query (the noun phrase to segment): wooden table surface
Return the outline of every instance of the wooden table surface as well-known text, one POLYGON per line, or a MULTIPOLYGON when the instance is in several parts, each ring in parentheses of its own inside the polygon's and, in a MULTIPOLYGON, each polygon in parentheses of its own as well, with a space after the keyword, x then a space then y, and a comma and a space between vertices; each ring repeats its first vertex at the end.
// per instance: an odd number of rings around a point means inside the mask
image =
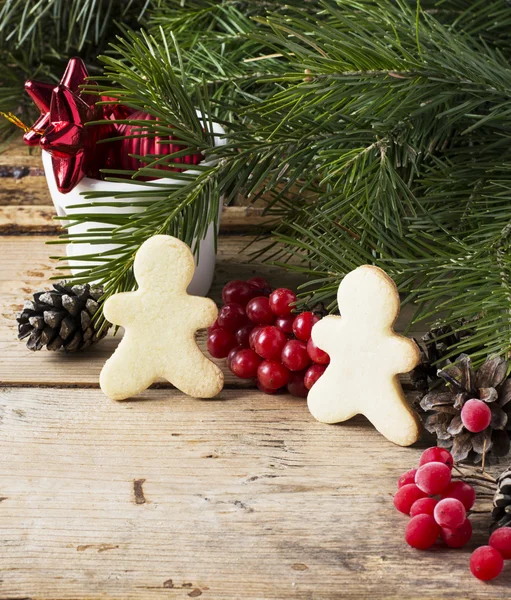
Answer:
MULTIPOLYGON (((118 341, 110 338, 86 354, 69 356, 45 351, 31 353, 16 338, 15 315, 25 297, 46 284, 55 269, 50 257, 59 247, 45 245, 57 232, 39 158, 17 144, 0 156, 0 457, 0 600, 73 599, 229 599, 432 598, 510 598, 511 566, 491 585, 476 581, 467 569, 471 550, 487 541, 487 516, 474 517, 475 536, 467 548, 455 551, 439 547, 424 553, 407 547, 403 538, 407 518, 393 510, 392 499, 398 475, 414 466, 427 442, 407 449, 391 445, 362 416, 337 426, 320 424, 311 417, 304 402, 285 395, 267 396, 227 373, 225 389, 217 400, 198 401, 162 384, 131 401, 115 403, 103 396, 97 383, 101 367, 118 341)), ((275 268, 252 263, 243 248, 253 227, 264 222, 257 210, 238 207, 225 210, 212 298, 218 299, 224 282, 261 273, 275 285, 297 285, 298 279, 275 268)))

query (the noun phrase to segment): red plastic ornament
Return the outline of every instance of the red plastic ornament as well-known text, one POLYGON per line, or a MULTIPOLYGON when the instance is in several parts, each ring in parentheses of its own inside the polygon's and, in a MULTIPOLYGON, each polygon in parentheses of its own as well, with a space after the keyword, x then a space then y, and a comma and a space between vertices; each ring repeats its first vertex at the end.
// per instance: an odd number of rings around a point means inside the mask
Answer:
MULTIPOLYGON (((146 161, 141 161, 139 157, 149 157, 157 155, 169 155, 182 150, 184 145, 168 143, 177 138, 170 136, 156 136, 148 134, 148 130, 143 124, 137 125, 121 124, 117 126, 117 136, 135 136, 121 140, 120 145, 119 169, 133 171, 148 165, 146 161)), ((182 163, 185 168, 199 163, 203 158, 200 153, 196 152, 172 159, 172 162, 182 163)), ((143 121, 158 121, 158 118, 139 110, 129 115, 128 119, 143 121)), ((159 164, 150 167, 165 171, 181 171, 180 167, 171 167, 159 164)), ((152 180, 156 177, 138 177, 139 180, 152 180)))
MULTIPOLYGON (((31 128, 24 136, 25 143, 32 146, 37 145, 46 128, 50 123, 50 109, 52 94, 55 87, 53 84, 31 80, 25 82, 25 89, 41 112, 40 116, 35 122, 31 128)), ((86 67, 81 58, 72 58, 68 62, 65 72, 61 79, 60 84, 74 92, 80 96, 82 100, 90 106, 94 106, 95 100, 94 96, 80 92, 80 86, 84 84, 85 80, 88 75, 86 67)))
POLYGON ((53 91, 49 117, 50 123, 40 140, 40 147, 52 155, 53 170, 57 186, 60 192, 67 193, 84 177, 87 172, 93 172, 98 170, 92 165, 93 147, 96 141, 93 128, 85 129, 85 122, 92 120, 94 116, 93 109, 89 106, 77 95, 63 85, 59 85, 53 91))

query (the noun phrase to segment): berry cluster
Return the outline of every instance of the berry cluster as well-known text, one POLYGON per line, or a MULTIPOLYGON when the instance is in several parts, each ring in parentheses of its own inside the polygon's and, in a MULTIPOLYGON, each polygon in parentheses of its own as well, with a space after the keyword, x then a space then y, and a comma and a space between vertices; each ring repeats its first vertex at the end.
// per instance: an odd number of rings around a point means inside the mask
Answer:
MULTIPOLYGON (((461 548, 470 541, 472 534, 472 525, 467 514, 475 503, 476 493, 471 485, 461 480, 452 480, 453 457, 448 450, 438 447, 433 447, 426 450, 421 456, 418 468, 405 472, 398 480, 398 490, 394 497, 394 506, 401 512, 411 517, 405 532, 406 542, 412 547, 423 550, 431 547, 440 537, 447 546, 453 548, 461 548)), ((489 539, 489 545, 477 548, 473 553, 470 560, 471 573, 480 580, 487 581, 496 578, 502 570, 505 559, 511 559, 511 528, 504 527, 495 531, 489 539)))
POLYGON ((234 280, 225 285, 222 292, 223 305, 216 321, 208 330, 207 350, 214 358, 226 358, 230 370, 239 378, 256 380, 258 388, 268 394, 272 394, 286 387, 289 393, 297 397, 306 397, 308 391, 323 373, 329 361, 329 356, 315 345, 311 338, 312 327, 320 318, 312 312, 293 313, 293 307, 297 299, 294 292, 285 288, 271 289, 270 284, 263 278, 255 277, 246 281, 234 280))

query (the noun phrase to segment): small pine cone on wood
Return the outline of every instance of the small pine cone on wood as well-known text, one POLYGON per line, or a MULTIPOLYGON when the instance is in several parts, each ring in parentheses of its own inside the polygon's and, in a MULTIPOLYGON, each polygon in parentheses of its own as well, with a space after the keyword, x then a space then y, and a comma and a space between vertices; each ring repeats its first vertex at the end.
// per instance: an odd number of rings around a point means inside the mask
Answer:
POLYGON ((26 346, 31 350, 36 351, 45 347, 49 350, 63 349, 67 352, 75 352, 86 348, 99 341, 106 335, 110 324, 105 321, 99 331, 93 319, 100 307, 99 301, 104 292, 102 286, 92 286, 88 284, 76 285, 70 285, 65 282, 61 282, 53 285, 53 289, 46 291, 40 291, 33 294, 33 299, 26 302, 21 312, 17 317, 18 327, 18 336, 19 340, 28 338, 26 346))
POLYGON ((497 489, 494 496, 493 503, 492 516, 493 522, 492 529, 497 529, 501 527, 511 527, 511 468, 507 468, 497 479, 497 489))

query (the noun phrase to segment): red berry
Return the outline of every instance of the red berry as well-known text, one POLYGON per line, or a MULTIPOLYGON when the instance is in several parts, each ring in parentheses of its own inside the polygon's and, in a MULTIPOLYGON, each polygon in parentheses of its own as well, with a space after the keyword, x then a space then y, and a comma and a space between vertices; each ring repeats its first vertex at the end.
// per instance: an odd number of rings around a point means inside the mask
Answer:
POLYGON ((433 495, 442 493, 448 486, 451 480, 451 471, 448 466, 443 463, 437 462, 430 462, 419 467, 415 476, 415 482, 418 487, 427 494, 433 495))
POLYGON ((471 432, 476 433, 484 430, 489 426, 491 419, 491 410, 485 402, 475 399, 467 400, 461 409, 461 419, 466 429, 471 432))
POLYGON ((418 469, 411 469, 399 477, 398 482, 398 488, 402 487, 404 485, 412 483, 415 483, 415 474, 417 470, 418 469))
POLYGON ((224 358, 228 355, 230 350, 236 346, 236 339, 233 333, 224 329, 220 328, 211 332, 208 337, 207 346, 209 353, 215 358, 224 358))
POLYGON ((511 559, 511 527, 501 527, 493 532, 489 540, 489 545, 499 551, 503 558, 507 560, 511 559))
POLYGON ((268 326, 263 328, 262 328, 255 339, 254 350, 263 358, 270 360, 275 360, 279 359, 282 351, 287 341, 287 337, 280 329, 275 326, 268 326))
POLYGON ((248 317, 254 324, 261 325, 268 325, 273 324, 275 317, 274 313, 271 311, 268 298, 264 296, 257 296, 249 301, 246 307, 246 313, 248 317))
POLYGON ((228 356, 227 354, 226 363, 229 369, 231 368, 231 363, 234 357, 239 351, 243 349, 243 347, 241 346, 236 346, 230 350, 228 356))
POLYGON ((300 314, 295 318, 293 325, 293 332, 296 337, 302 341, 306 342, 310 339, 312 328, 315 323, 320 320, 318 316, 311 312, 307 311, 300 314))
POLYGON ((474 551, 470 559, 470 570, 475 577, 483 581, 488 581, 497 577, 502 571, 504 564, 503 558, 499 551, 490 546, 481 546, 474 551))
POLYGON ((476 493, 473 487, 469 484, 463 481, 458 480, 451 482, 441 495, 441 499, 448 498, 455 498, 462 502, 466 510, 470 510, 474 505, 476 497, 476 493))
POLYGON ((305 369, 310 363, 310 358, 307 352, 307 348, 304 342, 297 340, 289 340, 282 349, 281 360, 284 365, 292 371, 300 371, 305 369))
POLYGON ((218 319, 216 319, 214 323, 207 329, 208 334, 215 330, 220 328, 220 326, 218 323, 218 319))
POLYGON ((445 527, 451 529, 455 529, 461 526, 464 522, 466 518, 466 510, 462 503, 457 498, 446 498, 439 501, 435 507, 434 512, 434 516, 435 520, 441 527, 445 527))
POLYGON ((303 398, 307 397, 308 390, 304 383, 304 372, 302 371, 300 372, 292 372, 290 375, 290 379, 287 385, 287 389, 289 393, 293 396, 303 398))
POLYGON ((425 450, 420 457, 419 466, 432 462, 441 462, 452 468, 454 463, 451 453, 447 450, 443 448, 435 446, 436 447, 431 447, 425 450))
POLYGON ((244 307, 241 304, 233 303, 226 304, 220 309, 217 321, 220 327, 228 330, 234 332, 244 326, 247 322, 247 318, 244 307))
POLYGON ((269 295, 272 292, 270 283, 265 279, 261 277, 256 276, 251 278, 246 281, 255 288, 259 290, 265 295, 269 295))
POLYGON ((433 516, 435 507, 438 501, 434 498, 424 497, 426 498, 421 498, 415 501, 411 507, 410 512, 410 516, 413 517, 419 514, 427 514, 433 516))
POLYGON ((290 378, 290 371, 279 362, 275 361, 266 360, 260 364, 257 373, 258 379, 262 386, 271 390, 276 390, 287 385, 290 378))
POLYGON ((472 534, 472 525, 469 519, 466 519, 462 525, 456 529, 442 528, 441 535, 444 542, 448 547, 455 548, 460 548, 466 545, 470 541, 472 534))
POLYGON ((285 288, 278 288, 271 293, 269 299, 270 307, 274 314, 281 318, 291 314, 293 307, 293 303, 296 303, 297 298, 294 292, 285 288))
POLYGON ((247 282, 239 280, 233 280, 225 285, 222 291, 222 299, 225 305, 233 302, 246 306, 249 300, 258 294, 255 288, 247 282))
POLYGON ((254 350, 255 350, 255 344, 257 337, 260 332, 265 327, 261 326, 255 326, 249 335, 249 347, 254 350))
POLYGON ((419 514, 411 519, 406 527, 405 536, 406 542, 412 547, 423 550, 431 547, 436 541, 440 533, 440 528, 436 523, 433 517, 428 514, 419 514))
POLYGON ((266 394, 273 395, 279 392, 281 390, 275 389, 271 389, 266 387, 262 385, 260 381, 256 379, 256 385, 259 390, 266 394))
POLYGON ((250 346, 249 345, 250 335, 253 330, 253 325, 245 325, 236 331, 235 335, 238 345, 246 348, 250 346))
POLYGON ((280 329, 287 334, 293 334, 293 324, 295 319, 294 315, 290 315, 286 317, 280 317, 276 319, 275 324, 280 329))
POLYGON ((326 369, 326 367, 321 365, 314 364, 307 369, 304 379, 304 384, 309 391, 312 387, 322 375, 326 369))
POLYGON ((318 348, 311 338, 307 341, 307 351, 312 361, 316 363, 316 364, 327 365, 330 363, 330 358, 328 354, 322 350, 318 348))
POLYGON ((261 358, 252 350, 248 348, 244 348, 236 353, 236 355, 232 358, 230 367, 232 372, 238 377, 242 379, 250 379, 256 377, 258 368, 261 363, 261 358))
POLYGON ((426 494, 414 484, 407 484, 398 489, 398 490, 394 496, 394 505, 397 510, 408 515, 412 506, 418 499, 426 497, 426 494))

